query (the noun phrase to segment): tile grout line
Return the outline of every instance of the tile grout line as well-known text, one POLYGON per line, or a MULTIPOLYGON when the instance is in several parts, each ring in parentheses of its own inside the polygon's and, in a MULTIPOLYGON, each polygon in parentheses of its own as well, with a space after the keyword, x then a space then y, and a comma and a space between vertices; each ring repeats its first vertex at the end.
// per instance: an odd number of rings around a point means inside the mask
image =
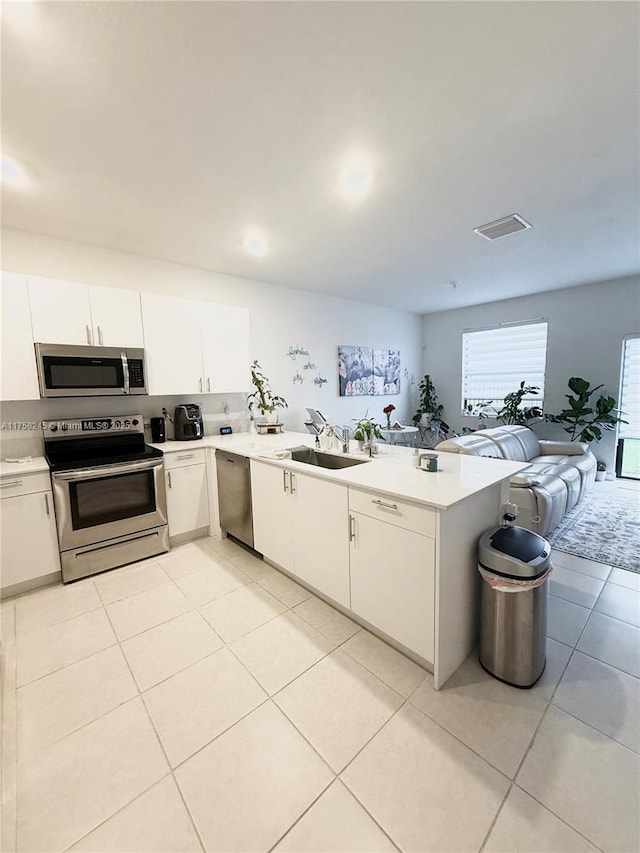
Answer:
MULTIPOLYGON (((201 846, 202 851, 207 851, 190 810, 186 806, 183 795, 174 773, 174 769, 156 728, 153 720, 134 674, 120 642, 118 642, 121 654, 130 673, 134 683, 138 691, 138 695, 143 707, 148 721, 154 734, 167 763, 169 770, 169 774, 179 792, 180 797, 184 804, 190 821, 192 825, 197 839, 201 846)), ((130 800, 123 808, 125 808, 134 800, 130 800)), ((107 819, 108 820, 115 815, 111 814, 107 819)), ((107 617, 112 625, 108 612, 107 617)), ((153 783, 156 784, 161 780, 157 780, 153 783)), ((115 634, 115 627, 111 626, 115 634)))
MULTIPOLYGON (((507 799, 516 782, 517 777, 526 760, 535 740, 537 734, 551 704, 554 695, 567 669, 575 651, 575 647, 573 647, 558 679, 554 688, 546 702, 545 707, 535 728, 528 742, 521 759, 517 766, 511 779, 508 789, 480 848, 480 853, 485 849, 499 816, 503 809, 507 799)), ((566 821, 562 821, 565 825, 570 826, 566 821)))
MULTIPOLYGON (((601 590, 579 635, 568 659, 547 702, 546 707, 538 723, 515 773, 513 777, 512 786, 514 785, 530 796, 533 796, 518 784, 517 780, 520 773, 532 748, 538 733, 546 717, 550 707, 558 708, 553 702, 557 692, 575 654, 579 643, 593 613, 598 600, 606 584, 606 581, 601 590)), ((575 827, 570 824, 563 818, 534 797, 531 797, 537 802, 553 814, 564 824, 592 844, 594 843, 585 836, 575 827)))

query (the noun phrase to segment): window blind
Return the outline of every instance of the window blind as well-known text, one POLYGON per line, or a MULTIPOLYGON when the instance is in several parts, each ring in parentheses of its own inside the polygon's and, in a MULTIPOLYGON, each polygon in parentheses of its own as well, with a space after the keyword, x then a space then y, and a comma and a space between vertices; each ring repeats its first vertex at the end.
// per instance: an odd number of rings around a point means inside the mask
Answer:
POLYGON ((525 397, 526 405, 543 405, 548 325, 546 321, 531 322, 463 332, 463 374, 462 381, 463 415, 465 411, 465 403, 474 406, 474 413, 484 404, 492 402, 495 408, 500 408, 504 397, 509 393, 518 389, 521 381, 539 388, 539 393, 525 397))
POLYGON ((640 439, 640 336, 627 338, 624 343, 623 352, 621 396, 619 406, 623 413, 622 417, 629 423, 619 425, 619 437, 640 439))

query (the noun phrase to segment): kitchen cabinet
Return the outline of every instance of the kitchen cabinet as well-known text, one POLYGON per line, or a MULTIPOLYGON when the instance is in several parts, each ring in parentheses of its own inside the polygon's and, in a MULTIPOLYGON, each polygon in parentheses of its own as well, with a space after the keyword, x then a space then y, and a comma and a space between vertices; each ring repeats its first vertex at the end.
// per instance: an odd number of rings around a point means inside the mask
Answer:
POLYGON ((17 473, 0 478, 0 502, 2 585, 2 595, 13 594, 37 585, 36 580, 53 580, 55 575, 60 576, 59 552, 49 473, 23 474, 17 473))
POLYGON ((254 537, 254 548, 275 563, 290 572, 294 572, 293 504, 289 490, 290 474, 288 470, 251 460, 250 468, 254 537))
POLYGON ((178 394, 228 393, 246 391, 250 386, 250 357, 249 309, 147 293, 141 294, 147 368, 150 393, 155 395, 178 394))
POLYGON ((33 342, 26 276, 2 272, 1 278, 1 292, 2 308, 1 313, 0 400, 31 400, 40 398, 33 342))
POLYGON ((173 537, 200 530, 209 526, 209 513, 207 479, 204 449, 165 454, 165 478, 169 535, 173 537))
POLYGON ((243 307, 204 303, 201 313, 201 327, 203 362, 203 379, 206 393, 228 393, 249 391, 251 385, 250 372, 251 359, 250 342, 249 311, 243 307))
POLYGON ((190 300, 143 292, 141 297, 148 385, 149 393, 155 395, 188 394, 203 393, 202 348, 200 334, 200 320, 197 308, 198 303, 190 300))
POLYGON ((139 347, 144 346, 139 292, 135 291, 91 285, 84 283, 28 276, 28 284, 34 342, 79 345, 139 347))
POLYGON ((350 607, 349 565, 348 490, 346 486, 313 477, 296 474, 292 475, 294 511, 295 574, 307 583, 315 587, 345 607, 350 607))
POLYGON ((350 536, 351 607, 354 613, 430 662, 434 661, 434 592, 435 540, 418 533, 353 511, 350 516, 350 536))
POLYGON ((252 498, 254 529, 254 547, 270 560, 319 590, 344 606, 349 607, 348 493, 346 486, 252 460, 251 465, 252 498))
POLYGON ((139 291, 90 285, 89 290, 94 345, 116 347, 144 348, 144 342, 139 291))

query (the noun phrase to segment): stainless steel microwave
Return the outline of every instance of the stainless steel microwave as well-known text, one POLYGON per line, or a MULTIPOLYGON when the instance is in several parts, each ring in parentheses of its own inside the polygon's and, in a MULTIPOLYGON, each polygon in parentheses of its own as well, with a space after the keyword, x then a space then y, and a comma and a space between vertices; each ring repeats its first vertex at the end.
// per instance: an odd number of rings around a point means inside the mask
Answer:
POLYGON ((144 350, 139 348, 119 348, 63 345, 36 343, 35 348, 41 398, 128 395, 147 395, 144 350))

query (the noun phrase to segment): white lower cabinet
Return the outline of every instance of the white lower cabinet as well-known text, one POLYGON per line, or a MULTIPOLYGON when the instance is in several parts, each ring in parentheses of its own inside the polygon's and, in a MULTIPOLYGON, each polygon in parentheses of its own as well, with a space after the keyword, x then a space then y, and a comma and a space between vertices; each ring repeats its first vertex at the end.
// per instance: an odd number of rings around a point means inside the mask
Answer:
POLYGON ((348 490, 346 486, 294 473, 292 477, 294 513, 295 574, 345 607, 350 607, 349 571, 348 490))
POLYGON ((356 614, 428 661, 434 662, 435 615, 434 610, 435 540, 407 529, 353 511, 350 516, 351 532, 350 555, 351 587, 351 609, 356 614))
POLYGON ((263 463, 250 461, 254 539, 255 549, 286 570, 294 572, 294 555, 293 502, 289 491, 290 471, 263 463))
POLYGON ((201 529, 209 526, 209 511, 206 468, 204 450, 181 453, 165 454, 165 478, 169 535, 173 537, 201 529))
POLYGON ((266 557, 344 606, 349 606, 348 490, 345 486, 252 460, 251 467, 252 498, 255 548, 266 557))
POLYGON ((60 573, 59 550, 56 529, 53 500, 50 485, 49 475, 45 473, 28 474, 0 479, 0 497, 2 589, 4 594, 22 591, 16 586, 60 573))

